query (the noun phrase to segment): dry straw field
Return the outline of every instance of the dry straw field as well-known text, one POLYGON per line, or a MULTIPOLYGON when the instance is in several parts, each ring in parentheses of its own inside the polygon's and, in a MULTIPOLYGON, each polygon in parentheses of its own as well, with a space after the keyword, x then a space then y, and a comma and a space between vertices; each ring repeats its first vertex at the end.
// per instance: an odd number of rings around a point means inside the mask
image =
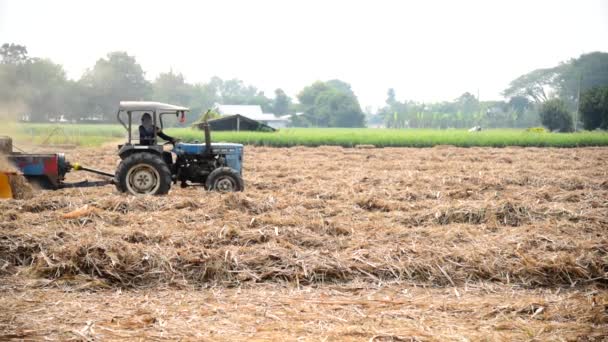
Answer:
MULTIPOLYGON (((428 149, 390 148, 378 149, 246 147, 245 154, 246 192, 233 194, 205 193, 201 188, 174 188, 168 196, 139 198, 120 195, 111 187, 38 191, 32 199, 0 201, 0 339, 31 340, 248 340, 252 339, 401 341, 470 340, 568 340, 601 341, 608 337, 608 148, 547 149, 539 148, 459 148, 442 146, 428 149)), ((111 171, 117 162, 113 145, 100 148, 82 148, 66 151, 69 160, 111 171)), ((84 179, 85 174, 69 174, 69 180, 84 179)))

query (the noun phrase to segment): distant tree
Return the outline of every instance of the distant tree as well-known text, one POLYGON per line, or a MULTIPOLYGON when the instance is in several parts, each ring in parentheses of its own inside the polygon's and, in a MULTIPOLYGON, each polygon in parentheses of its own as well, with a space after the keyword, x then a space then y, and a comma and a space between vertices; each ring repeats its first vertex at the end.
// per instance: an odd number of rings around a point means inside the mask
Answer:
POLYGON ((165 102, 184 106, 188 106, 190 105, 194 90, 192 85, 185 82, 183 75, 180 73, 171 72, 159 74, 152 85, 152 98, 156 101, 165 102))
POLYGON ((28 55, 27 48, 21 45, 10 43, 4 43, 0 48, 0 63, 5 64, 22 64, 28 61, 28 55))
POLYGON ((558 72, 555 80, 555 88, 559 97, 572 104, 575 104, 578 97, 579 83, 581 92, 584 92, 595 87, 608 86, 608 53, 602 52, 591 52, 593 53, 584 54, 577 58, 561 64, 558 68, 558 72))
POLYGON ((225 104, 249 104, 251 103, 246 103, 258 94, 258 89, 253 86, 249 86, 245 85, 243 81, 238 79, 231 79, 219 82, 219 91, 225 104))
POLYGON ((290 97, 286 95, 286 93, 281 89, 279 88, 275 90, 275 97, 273 101, 273 113, 278 116, 279 115, 283 115, 288 113, 291 103, 292 102, 290 97))
POLYGON ((386 101, 385 101, 388 106, 392 106, 397 103, 395 90, 393 88, 389 88, 387 92, 387 97, 386 101))
POLYGON ((447 114, 455 116, 458 112, 462 112, 460 103, 456 101, 442 101, 444 102, 433 103, 429 103, 427 106, 430 112, 433 112, 443 114, 447 114))
POLYGON ((608 86, 602 87, 595 87, 583 93, 581 97, 580 111, 585 129, 592 130, 597 128, 608 129, 608 86))
POLYGON ((3 105, 11 104, 11 106, 17 103, 24 104, 25 100, 25 96, 29 91, 29 86, 23 77, 26 72, 27 67, 25 66, 29 60, 25 46, 5 43, 0 48, 0 100, 3 105))
POLYGON ((70 109, 69 107, 71 94, 69 92, 72 88, 68 88, 68 83, 65 72, 62 66, 47 59, 40 59, 34 58, 24 66, 24 71, 22 75, 22 80, 25 84, 26 89, 24 97, 31 120, 36 121, 46 121, 52 118, 58 118, 67 113, 70 109))
POLYGON ((358 101, 349 94, 341 92, 333 88, 332 90, 321 93, 317 98, 315 104, 315 114, 327 127, 363 127, 365 123, 365 116, 362 111, 358 102, 358 101))
POLYGON ((19 75, 20 71, 16 65, 10 64, 0 64, 0 102, 4 105, 10 102, 14 102, 22 100, 23 94, 20 93, 20 88, 24 85, 19 75))
POLYGON ((472 113, 478 111, 479 111, 479 102, 477 98, 469 92, 464 92, 460 97, 456 99, 456 103, 457 103, 460 111, 464 113, 472 113))
POLYGON ((574 130, 573 119, 564 101, 560 99, 552 99, 546 101, 543 103, 539 112, 541 123, 551 131, 567 132, 571 132, 574 130))
POLYGON ((192 113, 197 113, 204 112, 212 106, 214 102, 214 98, 210 101, 201 93, 199 88, 195 85, 190 84, 185 81, 182 73, 169 72, 159 74, 152 84, 152 100, 163 102, 189 107, 191 114, 186 117, 186 123, 192 123, 196 118, 192 113))
POLYGON ((125 52, 111 52, 104 58, 98 60, 93 68, 86 71, 78 83, 83 87, 85 95, 88 100, 87 108, 88 113, 82 114, 101 114, 108 121, 113 121, 114 112, 120 100, 143 100, 147 98, 151 95, 151 84, 145 79, 143 70, 134 57, 129 55, 125 52))
POLYGON ((507 89, 502 92, 505 97, 512 97, 517 96, 526 97, 538 103, 542 103, 548 99, 547 92, 555 83, 554 83, 557 76, 558 68, 549 68, 545 69, 538 69, 519 77, 512 81, 507 89))
POLYGON ((77 121, 83 119, 83 113, 91 113, 88 109, 90 102, 84 89, 78 81, 68 80, 63 88, 63 92, 64 114, 66 118, 72 120, 77 121))
POLYGON ((378 112, 374 112, 374 111, 373 107, 368 105, 363 110, 363 112, 365 116, 365 121, 367 126, 373 126, 375 127, 383 124, 383 118, 378 112))
POLYGON ((44 122, 51 118, 57 118, 66 113, 71 102, 65 99, 70 96, 66 75, 61 65, 56 64, 47 59, 29 58, 26 47, 18 44, 3 44, 0 48, 0 101, 3 105, 20 107, 21 113, 14 113, 28 116, 33 121, 44 122))
POLYGON ((396 93, 393 88, 389 88, 387 92, 386 106, 379 110, 379 116, 381 116, 386 127, 391 128, 407 128, 410 124, 410 108, 406 102, 399 102, 396 98, 396 93))
POLYGON ((341 80, 337 79, 333 79, 326 82, 325 83, 327 86, 338 91, 338 92, 349 95, 355 97, 355 96, 354 92, 353 92, 350 84, 341 80))
POLYGON ((409 119, 409 113, 406 111, 400 111, 394 110, 396 111, 389 112, 384 115, 384 121, 387 128, 406 128, 411 126, 411 123, 409 119))
POLYGON ((333 80, 326 82, 322 82, 318 81, 309 86, 305 87, 298 95, 298 99, 304 110, 304 114, 297 119, 299 124, 306 122, 310 125, 324 127, 363 127, 365 124, 365 116, 356 97, 348 83, 338 80, 333 80))
POLYGON ((522 117, 524 112, 531 107, 531 103, 527 97, 523 96, 514 96, 509 99, 509 100, 508 104, 513 111, 517 114, 517 118, 518 120, 522 117))
POLYGON ((194 95, 191 106, 194 108, 199 108, 198 111, 203 112, 212 107, 217 103, 221 101, 217 93, 217 88, 210 82, 208 83, 201 83, 194 85, 194 95))
POLYGON ((222 104, 243 105, 258 105, 262 107, 263 111, 268 112, 272 110, 272 100, 265 96, 264 92, 259 90, 254 86, 245 84, 242 80, 237 79, 223 80, 218 77, 213 77, 208 84, 210 89, 214 89, 218 99, 222 104))
POLYGON ((317 81, 301 90, 297 97, 300 103, 304 106, 306 110, 314 109, 315 101, 319 94, 323 92, 327 91, 331 89, 325 82, 317 81))
POLYGON ((597 86, 604 86, 608 85, 608 53, 600 52, 594 52, 585 54, 554 67, 534 70, 517 78, 511 82, 508 88, 503 91, 504 97, 524 96, 538 103, 542 103, 548 99, 548 92, 552 91, 566 102, 569 107, 574 109, 579 89, 579 84, 582 92, 597 86))
POLYGON ((497 128, 502 127, 514 127, 517 118, 517 114, 513 111, 507 103, 503 101, 482 101, 479 105, 480 110, 484 115, 483 126, 488 127, 493 127, 497 128))

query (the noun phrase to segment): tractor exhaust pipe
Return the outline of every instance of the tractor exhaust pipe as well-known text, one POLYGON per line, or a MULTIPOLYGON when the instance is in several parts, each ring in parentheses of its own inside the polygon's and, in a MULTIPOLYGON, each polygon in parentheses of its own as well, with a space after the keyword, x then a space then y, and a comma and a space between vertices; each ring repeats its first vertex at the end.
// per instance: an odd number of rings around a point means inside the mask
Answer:
POLYGON ((206 120, 203 124, 203 126, 205 137, 205 141, 206 149, 207 153, 211 153, 211 142, 210 129, 209 125, 207 121, 206 120))

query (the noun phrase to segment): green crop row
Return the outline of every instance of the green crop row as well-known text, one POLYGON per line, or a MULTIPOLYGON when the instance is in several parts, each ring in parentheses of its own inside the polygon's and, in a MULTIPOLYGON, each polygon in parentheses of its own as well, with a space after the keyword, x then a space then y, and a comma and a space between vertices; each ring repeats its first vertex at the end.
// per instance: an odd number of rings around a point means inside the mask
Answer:
MULTIPOLYGON (((323 128, 290 128, 272 132, 246 132, 218 131, 212 132, 212 141, 217 142, 231 142, 261 146, 287 147, 292 146, 312 146, 331 145, 347 147, 353 147, 357 145, 373 145, 377 147, 430 147, 438 145, 451 145, 464 147, 479 146, 501 147, 511 146, 564 147, 593 146, 608 146, 608 133, 599 131, 570 133, 551 133, 511 129, 496 129, 474 132, 453 129, 443 130, 417 129, 373 129, 359 128, 355 129, 323 128)), ((13 136, 17 140, 24 140, 35 143, 68 144, 95 146, 107 141, 126 140, 126 133, 123 127, 119 125, 69 124, 19 124, 0 128, 0 135, 5 134, 13 136)), ((187 142, 204 141, 203 131, 187 128, 172 128, 166 130, 166 133, 187 142)))
MULTIPOLYGON (((597 146, 608 146, 608 132, 549 133, 527 132, 523 130, 507 129, 497 129, 478 132, 469 132, 465 130, 391 129, 321 129, 293 128, 268 133, 260 132, 212 132, 212 140, 216 142, 223 141, 262 146, 286 147, 293 146, 312 146, 331 145, 347 147, 353 147, 357 145, 373 145, 377 147, 430 147, 440 145, 451 145, 463 147, 482 146, 498 147, 513 146, 562 147, 597 146)), ((203 141, 203 133, 197 130, 187 129, 169 129, 167 133, 186 141, 203 141)))
POLYGON ((101 125, 93 124, 69 124, 21 123, 19 124, 10 124, 0 127, 0 135, 7 135, 12 137, 18 143, 23 142, 37 144, 65 144, 87 146, 97 146, 108 141, 122 139, 126 138, 126 131, 122 126, 105 124, 101 125))
POLYGON ((109 124, 56 124, 34 123, 29 123, 27 124, 15 124, 14 127, 16 131, 23 135, 40 136, 95 136, 118 137, 122 137, 126 136, 126 131, 122 126, 109 124))

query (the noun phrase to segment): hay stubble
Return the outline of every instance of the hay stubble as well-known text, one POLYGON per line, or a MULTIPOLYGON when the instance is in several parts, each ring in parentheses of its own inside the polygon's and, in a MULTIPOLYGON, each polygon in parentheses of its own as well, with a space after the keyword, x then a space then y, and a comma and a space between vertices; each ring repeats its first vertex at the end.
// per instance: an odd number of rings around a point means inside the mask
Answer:
MULTIPOLYGON (((151 315, 156 321, 149 324, 139 322, 131 333, 158 335, 161 328, 168 332, 164 337, 209 338, 214 327, 225 332, 224 338, 322 336, 358 339, 382 338, 453 339, 482 336, 540 338, 595 336, 607 332, 605 319, 608 252, 606 236, 608 204, 607 174, 608 150, 601 148, 567 149, 516 148, 346 149, 333 147, 276 149, 247 147, 244 167, 247 192, 225 195, 203 192, 201 188, 174 189, 168 197, 138 198, 118 195, 112 187, 39 192, 34 199, 1 202, 0 270, 4 289, 45 307, 55 293, 65 296, 60 307, 68 308, 83 300, 95 312, 95 300, 109 300, 117 289, 123 293, 109 304, 113 311, 123 309, 130 320, 151 315), (163 316, 157 312, 180 296, 205 302, 211 290, 224 313, 210 312, 211 319, 227 315, 235 322, 231 329, 221 323, 204 330, 178 330, 186 318, 178 317, 179 309, 168 306, 163 316), (127 307, 145 294, 150 313, 140 315, 127 307), (388 307, 371 303, 366 293, 384 292, 388 307), (310 327, 313 316, 295 314, 296 309, 313 312, 320 324, 310 327), (256 308, 265 305, 274 309, 261 315, 256 308), (259 317, 259 323, 246 322, 246 316, 259 317), (438 331, 429 330, 427 323, 431 321, 438 331), (173 322, 161 327, 158 320, 173 322), (497 322, 483 317, 500 317, 497 322)), ((110 147, 100 150, 80 149, 69 152, 70 159, 98 168, 112 170, 116 162, 110 147)), ((1 299, 13 311, 12 326, 5 315, 1 328, 7 335, 32 324, 31 331, 46 331, 43 324, 14 321, 28 312, 28 304, 7 295, 1 299)), ((88 336, 118 338, 127 332, 102 315, 94 323, 105 329, 77 331, 88 336)), ((50 333, 58 338, 74 333, 61 329, 50 333)), ((183 310, 192 313, 199 304, 186 303, 183 310)), ((49 307, 40 313, 40 319, 54 314, 49 307)), ((72 321, 84 324, 84 318, 73 317, 72 321)), ((74 180, 85 175, 70 175, 74 180)))

